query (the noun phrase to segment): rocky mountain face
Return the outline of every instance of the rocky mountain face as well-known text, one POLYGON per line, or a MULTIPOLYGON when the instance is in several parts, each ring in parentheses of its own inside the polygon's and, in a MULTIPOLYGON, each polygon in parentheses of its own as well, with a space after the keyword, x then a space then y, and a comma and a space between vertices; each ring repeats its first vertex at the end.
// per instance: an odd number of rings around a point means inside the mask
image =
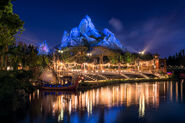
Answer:
POLYGON ((112 49, 119 49, 123 51, 126 49, 115 36, 110 30, 106 28, 101 32, 97 30, 92 22, 90 17, 87 15, 82 19, 78 27, 76 27, 72 28, 70 32, 64 31, 63 37, 61 43, 61 48, 67 47, 78 46, 82 46, 87 45, 92 47, 95 46, 101 46, 106 47, 112 49))
POLYGON ((41 43, 38 49, 39 54, 42 55, 47 55, 50 51, 50 50, 46 42, 47 41, 45 41, 41 43))

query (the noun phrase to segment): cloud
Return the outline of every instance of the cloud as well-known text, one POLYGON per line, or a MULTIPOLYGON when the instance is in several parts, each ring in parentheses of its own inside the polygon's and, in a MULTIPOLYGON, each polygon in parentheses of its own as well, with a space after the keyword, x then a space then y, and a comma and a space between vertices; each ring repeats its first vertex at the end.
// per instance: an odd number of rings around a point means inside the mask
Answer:
POLYGON ((113 31, 117 39, 119 39, 122 44, 125 45, 127 44, 125 44, 126 36, 125 38, 126 34, 125 36, 126 33, 124 29, 124 26, 121 20, 113 17, 109 20, 109 24, 112 28, 112 32, 113 31))
POLYGON ((120 32, 123 31, 123 25, 121 21, 119 19, 115 18, 111 18, 109 21, 109 23, 113 28, 116 32, 120 32))
POLYGON ((174 18, 171 16, 167 17, 155 18, 152 18, 143 22, 143 24, 139 25, 137 25, 135 29, 131 29, 128 35, 126 35, 126 37, 130 42, 129 41, 130 46, 137 47, 139 47, 145 49, 149 52, 153 52, 153 53, 157 52, 161 54, 162 56, 166 56, 167 54, 171 54, 174 52, 176 52, 176 49, 180 49, 179 45, 176 44, 182 42, 183 44, 182 40, 185 39, 184 32, 185 34, 185 29, 183 28, 185 25, 184 23, 184 26, 181 25, 182 23, 183 18, 179 19, 181 20, 175 20, 178 22, 174 22, 174 18), (179 26, 180 23, 181 26, 179 26))
POLYGON ((175 12, 163 17, 153 17, 148 19, 142 20, 139 24, 135 23, 136 24, 131 25, 127 28, 122 28, 125 27, 120 19, 112 18, 109 22, 109 24, 113 27, 113 31, 118 39, 124 44, 128 45, 133 48, 139 51, 146 49, 149 52, 156 53, 156 52, 161 54, 161 56, 167 56, 176 52, 184 47, 185 47, 185 43, 183 43, 185 40, 185 22, 185 18, 184 13, 175 12))

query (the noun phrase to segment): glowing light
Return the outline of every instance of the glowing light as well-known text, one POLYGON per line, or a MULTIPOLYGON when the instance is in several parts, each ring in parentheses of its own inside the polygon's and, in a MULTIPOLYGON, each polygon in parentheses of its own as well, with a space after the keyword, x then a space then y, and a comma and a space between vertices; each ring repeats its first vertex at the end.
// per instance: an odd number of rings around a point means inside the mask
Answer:
POLYGON ((145 54, 145 50, 144 50, 140 52, 139 53, 139 54, 144 55, 145 54))
POLYGON ((29 100, 31 103, 32 98, 30 93, 29 96, 29 100))
POLYGON ((87 53, 87 56, 92 56, 92 54, 91 53, 87 53))
POLYGON ((8 65, 7 70, 13 70, 13 67, 9 66, 8 65))
POLYGON ((64 116, 63 105, 63 96, 61 96, 61 109, 60 113, 58 117, 58 122, 62 121, 64 116))
POLYGON ((39 100, 39 89, 37 89, 37 97, 39 100))
POLYGON ((71 114, 71 100, 70 98, 69 105, 69 114, 71 114))
POLYGON ((145 99, 144 95, 142 96, 140 96, 139 99, 139 117, 144 117, 145 113, 145 99))
POLYGON ((59 53, 63 53, 63 50, 58 50, 59 53))

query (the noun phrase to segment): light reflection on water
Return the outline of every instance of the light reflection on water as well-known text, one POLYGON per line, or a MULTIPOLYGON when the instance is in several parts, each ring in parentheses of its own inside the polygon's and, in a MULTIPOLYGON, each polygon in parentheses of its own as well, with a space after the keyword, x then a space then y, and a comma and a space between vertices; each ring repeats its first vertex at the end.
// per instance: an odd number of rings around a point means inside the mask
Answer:
POLYGON ((145 118, 146 110, 154 110, 159 108, 161 102, 176 102, 180 101, 183 102, 183 93, 184 81, 179 82, 165 82, 143 83, 138 83, 128 84, 130 83, 121 84, 118 86, 109 86, 91 90, 84 92, 78 92, 74 93, 70 92, 51 92, 41 91, 37 90, 29 97, 31 105, 29 110, 36 110, 36 112, 32 111, 31 113, 27 113, 29 117, 34 114, 36 118, 31 117, 32 121, 40 119, 40 121, 47 121, 48 117, 52 117, 54 121, 62 122, 60 121, 69 122, 79 122, 81 121, 86 122, 90 121, 95 122, 99 121, 100 122, 116 122, 120 113, 126 110, 127 112, 132 114, 133 112, 137 114, 136 116, 134 115, 136 119, 145 118), (134 112, 129 110, 134 106, 134 112))

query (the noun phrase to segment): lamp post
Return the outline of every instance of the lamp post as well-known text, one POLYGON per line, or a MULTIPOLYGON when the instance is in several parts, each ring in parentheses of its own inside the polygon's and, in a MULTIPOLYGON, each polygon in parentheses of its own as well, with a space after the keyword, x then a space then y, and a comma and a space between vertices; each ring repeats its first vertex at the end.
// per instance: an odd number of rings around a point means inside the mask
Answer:
MULTIPOLYGON (((87 53, 87 56, 90 57, 93 55, 91 53, 87 53)), ((89 71, 89 66, 87 64, 87 66, 89 71)), ((86 64, 88 63, 84 63, 86 64)))

